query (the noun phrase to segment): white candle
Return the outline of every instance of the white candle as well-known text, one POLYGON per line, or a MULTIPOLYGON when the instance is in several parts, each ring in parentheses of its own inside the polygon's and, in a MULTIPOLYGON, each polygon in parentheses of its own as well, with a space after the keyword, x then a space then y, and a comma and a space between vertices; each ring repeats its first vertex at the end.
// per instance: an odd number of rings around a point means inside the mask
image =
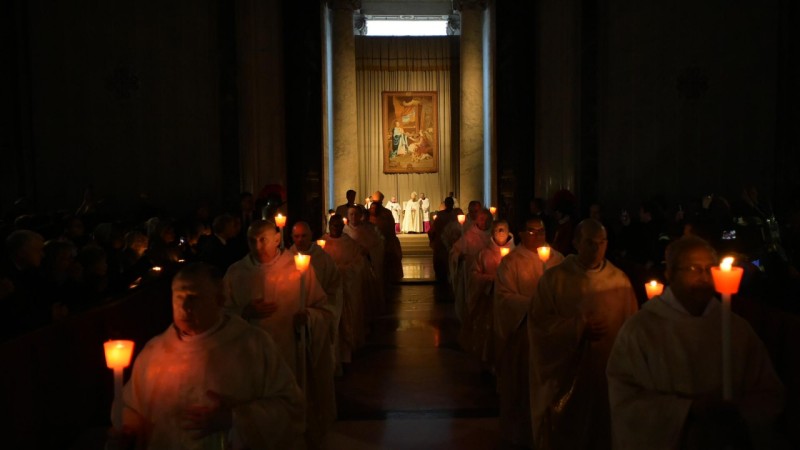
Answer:
POLYGON ((655 280, 651 280, 650 282, 645 284, 647 299, 651 299, 656 296, 661 295, 663 292, 664 284, 660 283, 655 280))
POLYGON ((722 261, 719 267, 712 267, 711 272, 715 286, 715 290, 722 295, 721 314, 721 318, 723 378, 722 382, 723 386, 723 400, 732 401, 732 359, 731 336, 731 295, 737 293, 743 273, 743 268, 732 266, 734 258, 730 257, 725 257, 722 261))
POLYGON ((122 401, 123 375, 124 368, 128 367, 133 352, 134 342, 129 340, 108 340, 104 345, 107 367, 113 369, 114 377, 114 401, 112 409, 112 420, 116 426, 119 426, 118 430, 121 430, 122 424, 123 399, 122 401))

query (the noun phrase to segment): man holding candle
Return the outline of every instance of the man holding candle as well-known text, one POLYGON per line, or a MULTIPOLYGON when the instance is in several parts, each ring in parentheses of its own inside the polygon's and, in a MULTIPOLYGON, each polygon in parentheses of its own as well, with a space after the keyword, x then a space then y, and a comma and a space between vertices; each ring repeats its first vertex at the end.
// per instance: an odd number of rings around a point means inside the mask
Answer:
MULTIPOLYGON (((546 245, 544 225, 540 218, 526 220, 525 229, 520 232, 521 245, 504 257, 497 268, 495 283, 494 312, 497 383, 500 397, 500 421, 501 433, 516 445, 531 446, 531 427, 529 393, 529 361, 528 312, 541 277, 545 272, 544 262, 538 257, 537 248, 546 245)), ((548 269, 557 265, 565 258, 554 249, 547 264, 548 269)))
POLYGON ((717 261, 715 251, 705 240, 688 235, 670 244, 666 252, 666 276, 670 286, 662 294, 650 300, 622 328, 614 345, 608 364, 609 391, 615 447, 622 449, 655 448, 686 448, 695 449, 718 448, 782 448, 773 431, 773 422, 781 411, 783 400, 783 388, 773 369, 765 347, 745 320, 735 314, 731 314, 733 401, 723 401, 722 376, 721 305, 714 297, 715 288, 710 271, 717 261))
POLYGON ((302 387, 309 406, 307 416, 307 438, 312 445, 318 442, 335 419, 336 409, 333 381, 334 369, 331 341, 335 310, 318 280, 313 265, 302 273, 297 270, 293 253, 280 249, 281 236, 274 222, 266 220, 254 221, 248 232, 250 253, 241 260, 231 266, 225 276, 226 307, 234 311, 241 311, 242 317, 268 332, 277 345, 285 361, 298 380, 307 380, 307 384, 302 387), (301 333, 305 333, 306 348, 299 347, 301 333), (300 372, 305 367, 305 373, 300 372))
POLYGON ((468 285, 475 262, 480 251, 489 246, 490 238, 487 232, 490 222, 490 213, 486 210, 479 210, 473 223, 453 245, 451 249, 449 258, 450 262, 451 283, 455 299, 455 313, 463 325, 466 317, 468 285))
POLYGON ((460 331, 459 338, 462 347, 476 355, 480 360, 485 373, 494 369, 494 318, 493 303, 495 274, 501 261, 515 246, 513 237, 510 233, 508 222, 504 220, 493 221, 492 228, 492 236, 488 246, 481 250, 478 255, 471 274, 467 300, 466 317, 460 331))
POLYGON ((368 280, 369 272, 367 251, 346 234, 342 233, 345 225, 342 219, 338 214, 334 214, 329 221, 329 234, 322 236, 326 243, 324 251, 332 257, 340 273, 343 284, 343 305, 338 330, 335 355, 338 369, 343 363, 350 363, 353 351, 363 344, 365 336, 364 317, 364 296, 371 294, 368 290, 368 280))
POLYGON ((607 360, 617 333, 622 325, 637 309, 636 297, 627 276, 605 259, 607 235, 601 223, 593 219, 584 219, 575 229, 574 246, 578 253, 567 256, 561 264, 551 268, 551 263, 539 282, 537 293, 530 305, 528 328, 530 335, 530 368, 531 408, 533 435, 537 449, 606 449, 611 447, 611 433, 607 383, 605 374, 607 360))
POLYGON ((274 342, 267 333, 249 325, 240 318, 224 314, 221 307, 224 300, 221 277, 216 268, 203 263, 196 263, 182 269, 172 281, 172 300, 174 323, 162 334, 152 339, 137 357, 130 379, 124 389, 122 423, 114 423, 114 430, 110 431, 108 448, 129 448, 135 442, 137 448, 204 448, 211 449, 234 448, 295 448, 302 444, 303 406, 302 394, 274 342))

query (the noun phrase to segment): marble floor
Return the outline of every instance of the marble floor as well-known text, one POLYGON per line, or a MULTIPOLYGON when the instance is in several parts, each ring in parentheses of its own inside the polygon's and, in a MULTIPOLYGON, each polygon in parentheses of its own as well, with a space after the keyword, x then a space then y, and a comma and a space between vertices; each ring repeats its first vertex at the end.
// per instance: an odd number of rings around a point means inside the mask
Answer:
POLYGON ((461 351, 457 343, 458 323, 455 317, 452 297, 447 286, 433 283, 430 256, 404 257, 405 278, 402 283, 390 288, 386 312, 375 321, 365 347, 356 354, 342 377, 336 379, 339 418, 327 438, 325 450, 351 449, 356 450, 389 449, 506 449, 499 434, 497 418, 497 398, 492 380, 481 377, 480 367, 472 356, 461 351))

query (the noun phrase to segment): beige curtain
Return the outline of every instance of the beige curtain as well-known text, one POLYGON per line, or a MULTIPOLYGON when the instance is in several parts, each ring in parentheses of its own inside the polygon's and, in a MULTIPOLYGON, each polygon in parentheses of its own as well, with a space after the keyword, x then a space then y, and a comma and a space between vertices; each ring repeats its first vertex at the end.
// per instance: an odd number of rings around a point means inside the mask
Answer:
POLYGON ((376 190, 382 191, 387 200, 396 195, 401 203, 409 198, 412 191, 426 194, 431 200, 431 209, 435 210, 450 190, 456 190, 451 152, 451 105, 450 78, 452 37, 356 37, 356 75, 359 134, 357 138, 359 154, 359 184, 364 192, 359 192, 360 202, 370 193, 376 190), (383 174, 383 140, 386 134, 381 121, 381 104, 383 91, 435 91, 438 95, 438 115, 439 169, 438 173, 383 174))

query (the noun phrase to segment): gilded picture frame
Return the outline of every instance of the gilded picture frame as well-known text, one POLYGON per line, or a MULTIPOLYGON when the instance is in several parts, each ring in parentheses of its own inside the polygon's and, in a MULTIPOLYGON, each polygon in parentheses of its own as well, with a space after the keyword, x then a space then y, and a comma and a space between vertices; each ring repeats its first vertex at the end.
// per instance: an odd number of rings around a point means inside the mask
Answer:
POLYGON ((388 174, 393 173, 438 173, 439 156, 438 137, 438 99, 437 92, 407 91, 403 92, 385 91, 382 93, 383 157, 383 172, 388 174))

